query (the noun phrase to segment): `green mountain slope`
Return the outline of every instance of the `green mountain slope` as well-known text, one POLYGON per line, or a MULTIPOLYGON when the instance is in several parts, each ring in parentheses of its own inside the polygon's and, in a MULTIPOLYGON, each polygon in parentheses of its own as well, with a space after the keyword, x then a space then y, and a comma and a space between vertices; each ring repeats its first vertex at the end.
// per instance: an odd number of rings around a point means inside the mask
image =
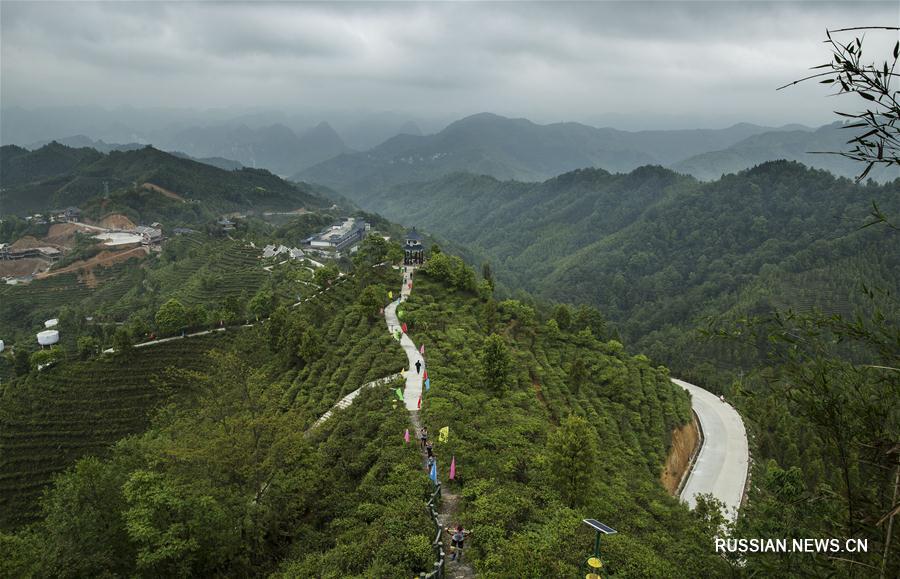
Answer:
POLYGON ((791 162, 772 162, 711 183, 700 183, 663 168, 644 167, 623 176, 595 170, 576 171, 541 183, 506 182, 460 174, 432 182, 402 186, 367 197, 365 207, 407 224, 422 226, 451 241, 469 247, 477 258, 490 261, 500 280, 511 288, 525 287, 548 299, 596 305, 616 324, 634 346, 649 351, 681 372, 694 370, 651 334, 663 331, 668 339, 695 341, 687 336, 707 315, 720 314, 749 299, 741 294, 761 279, 779 280, 781 305, 810 306, 800 295, 825 286, 842 295, 857 285, 849 271, 836 266, 840 260, 878 255, 872 266, 896 285, 897 255, 882 255, 876 249, 888 233, 884 228, 858 231, 876 200, 890 215, 897 212, 896 184, 861 186, 791 162), (788 279, 798 284, 792 289, 783 288, 788 279), (810 272, 825 267, 829 274, 810 272))
MULTIPOLYGON (((71 148, 54 142, 34 151, 11 145, 0 147, 0 186, 4 189, 37 182, 60 176, 68 175, 76 171, 80 167, 84 167, 100 159, 102 155, 93 149, 85 148, 71 148)), ((4 192, 3 197, 10 195, 4 192)))
MULTIPOLYGON (((208 215, 238 210, 292 209, 323 206, 327 203, 315 196, 311 187, 287 183, 267 171, 247 168, 229 171, 146 147, 137 150, 113 151, 104 155, 90 149, 71 149, 54 143, 28 153, 22 153, 21 149, 4 148, 2 162, 11 166, 25 168, 12 172, 12 180, 7 181, 5 171, 2 180, 2 210, 7 213, 22 214, 73 205, 81 206, 93 198, 100 204, 107 188, 113 194, 137 196, 149 191, 159 204, 201 204, 200 208, 184 208, 188 213, 200 211, 208 215), (160 188, 170 193, 160 193, 160 188)), ((129 199, 119 199, 126 205, 129 199)))
POLYGON ((617 341, 604 339, 589 323, 589 316, 572 316, 572 323, 553 319, 559 314, 511 300, 498 302, 447 286, 461 279, 433 261, 417 278, 410 301, 402 307, 414 342, 423 344, 431 388, 423 398, 421 418, 431 431, 449 425, 449 441, 435 445, 441 480, 447 481, 450 457, 456 459, 456 487, 463 497, 460 522, 473 530, 472 548, 466 554, 483 576, 576 576, 581 558, 592 550, 592 535, 579 525, 582 518, 596 517, 619 529, 621 535, 604 543, 610 572, 622 577, 675 576, 680 568, 696 563, 715 575, 724 572, 723 563, 703 550, 707 540, 696 519, 657 484, 673 427, 689 420, 690 412, 686 393, 670 383, 666 369, 652 366, 644 356, 631 357, 617 341), (486 348, 497 336, 510 361, 506 377, 491 385, 484 373, 486 348))

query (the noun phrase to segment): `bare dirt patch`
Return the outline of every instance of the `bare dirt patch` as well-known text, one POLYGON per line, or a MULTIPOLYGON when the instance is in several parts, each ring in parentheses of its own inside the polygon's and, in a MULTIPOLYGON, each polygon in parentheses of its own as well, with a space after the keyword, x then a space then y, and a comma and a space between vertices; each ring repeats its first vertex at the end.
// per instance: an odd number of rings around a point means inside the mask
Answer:
POLYGON ((44 260, 33 258, 27 258, 18 260, 0 260, 0 277, 9 276, 21 276, 32 275, 44 271, 49 267, 49 263, 44 260))
POLYGON ((42 247, 47 246, 47 243, 32 236, 24 236, 10 245, 10 250, 16 251, 18 250, 42 247))
POLYGON ((117 229, 130 230, 135 228, 136 226, 129 218, 124 215, 115 213, 106 216, 99 221, 99 226, 109 229, 117 229))
POLYGON ((691 459, 700 442, 700 436, 695 417, 691 422, 681 427, 674 429, 672 433, 672 443, 661 478, 662 484, 671 495, 676 495, 680 485, 690 466, 691 459))
POLYGON ((154 191, 159 193, 166 197, 185 203, 185 199, 178 194, 172 191, 166 189, 157 185, 148 182, 144 182, 141 187, 147 190, 154 191))
POLYGON ((61 248, 72 248, 75 244, 76 233, 80 232, 90 235, 95 234, 96 230, 86 225, 74 223, 61 223, 52 225, 43 240, 45 245, 55 246, 61 248))
POLYGON ((92 287, 95 287, 97 283, 96 279, 93 275, 93 269, 97 267, 108 267, 118 263, 126 261, 132 258, 142 258, 149 254, 148 248, 142 246, 128 250, 116 252, 112 251, 103 251, 90 259, 76 262, 62 268, 48 272, 43 273, 35 276, 36 279, 41 279, 67 273, 80 272, 82 281, 92 287))

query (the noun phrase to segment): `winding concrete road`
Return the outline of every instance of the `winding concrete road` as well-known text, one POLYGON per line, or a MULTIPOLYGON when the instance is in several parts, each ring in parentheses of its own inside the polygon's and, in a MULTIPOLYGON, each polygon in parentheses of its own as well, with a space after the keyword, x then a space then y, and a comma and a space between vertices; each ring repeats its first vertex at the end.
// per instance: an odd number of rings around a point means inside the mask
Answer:
MULTIPOLYGON (((404 402, 408 411, 418 411, 419 400, 422 393, 423 377, 425 369, 425 362, 412 340, 405 333, 401 333, 400 344, 407 356, 409 365, 406 374, 406 383, 404 391, 404 402), (416 372, 415 365, 417 361, 421 361, 421 372, 416 372)), ((409 273, 404 273, 400 297, 385 308, 385 317, 389 331, 393 336, 400 328, 401 324, 396 314, 396 310, 399 304, 406 300, 411 290, 410 286, 411 278, 409 273)))
POLYGON ((702 446, 680 496, 691 508, 695 507, 697 494, 711 494, 725 504, 727 517, 735 520, 742 501, 749 465, 749 452, 746 433, 741 417, 731 405, 704 389, 678 379, 672 379, 672 382, 688 391, 692 398, 692 407, 699 419, 704 438, 702 446))

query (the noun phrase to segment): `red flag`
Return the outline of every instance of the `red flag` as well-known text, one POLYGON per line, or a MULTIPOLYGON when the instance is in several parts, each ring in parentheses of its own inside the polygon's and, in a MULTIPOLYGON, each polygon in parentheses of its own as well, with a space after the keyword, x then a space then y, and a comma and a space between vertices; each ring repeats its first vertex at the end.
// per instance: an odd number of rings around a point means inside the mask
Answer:
POLYGON ((425 351, 424 345, 423 343, 420 347, 420 354, 424 355, 425 351))
POLYGON ((423 379, 428 379, 428 377, 427 370, 425 370, 423 374, 423 379))
POLYGON ((421 393, 418 399, 417 408, 419 408, 420 410, 422 403, 422 396, 421 393))
POLYGON ((401 327, 403 333, 407 333, 407 324, 404 322, 401 327))
POLYGON ((450 480, 455 480, 456 469, 455 460, 455 455, 452 459, 450 468, 449 477, 450 480))

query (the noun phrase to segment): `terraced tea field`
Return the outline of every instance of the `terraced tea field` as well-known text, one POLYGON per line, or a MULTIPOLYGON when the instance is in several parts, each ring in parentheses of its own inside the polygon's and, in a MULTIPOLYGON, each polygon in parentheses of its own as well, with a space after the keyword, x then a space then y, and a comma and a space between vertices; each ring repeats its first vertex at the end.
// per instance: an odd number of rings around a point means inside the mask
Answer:
POLYGON ((214 347, 224 345, 232 333, 227 332, 161 344, 136 352, 128 358, 108 357, 93 361, 67 364, 30 376, 24 381, 5 383, 0 395, 0 528, 8 528, 32 520, 37 511, 37 499, 52 478, 79 458, 88 455, 103 455, 113 443, 127 435, 143 431, 148 426, 149 412, 168 395, 156 380, 170 368, 201 369, 205 363, 204 353, 214 347))

